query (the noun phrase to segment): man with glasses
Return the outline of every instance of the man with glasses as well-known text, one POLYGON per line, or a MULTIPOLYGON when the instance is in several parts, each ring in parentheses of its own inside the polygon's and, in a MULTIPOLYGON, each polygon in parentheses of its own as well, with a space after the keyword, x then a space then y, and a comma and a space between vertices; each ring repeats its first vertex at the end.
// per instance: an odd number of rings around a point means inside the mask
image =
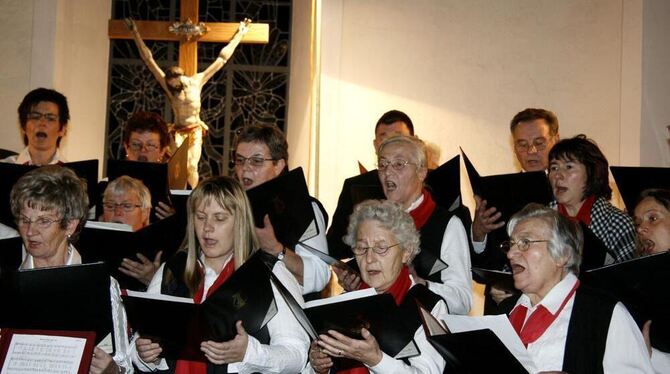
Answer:
POLYGON ((421 251, 414 260, 411 268, 414 282, 422 284, 444 299, 451 314, 468 314, 472 304, 472 279, 470 270, 471 266, 468 239, 463 223, 457 216, 438 206, 433 199, 431 193, 422 186, 428 173, 426 151, 425 143, 416 137, 397 135, 386 139, 377 147, 378 159, 378 174, 386 199, 395 203, 411 215, 420 234, 420 242, 421 251), (422 268, 421 263, 431 263, 431 261, 421 261, 428 257, 443 260, 447 267, 439 271, 435 271, 431 268, 422 268))
MULTIPOLYGON (((103 194, 103 214, 100 221, 127 224, 135 231, 139 230, 149 225, 149 221, 151 209, 151 195, 148 189, 140 180, 125 175, 117 178, 109 183, 103 194)), ((137 252, 138 262, 124 257, 119 270, 123 273, 136 279, 148 286, 154 274, 161 264, 161 252, 160 250, 152 260, 137 252)))
MULTIPOLYGON (((550 149, 559 139, 559 124, 557 116, 552 112, 544 109, 528 108, 516 114, 510 123, 510 129, 513 141, 515 155, 523 171, 546 171, 548 167, 548 154, 550 149)), ((484 248, 486 235, 490 232, 503 226, 506 222, 499 222, 500 214, 495 207, 487 207, 487 202, 475 194, 476 207, 475 216, 472 228, 472 239, 476 252, 482 252, 484 248)))
POLYGON ((19 122, 25 147, 19 154, 4 158, 2 162, 30 165, 42 165, 62 163, 66 162, 59 150, 62 137, 65 136, 70 115, 66 97, 55 90, 43 88, 38 88, 29 92, 23 99, 18 109, 19 122))
MULTIPOLYGON (((246 191, 279 176, 288 166, 288 146, 285 136, 276 126, 262 125, 252 125, 240 129, 233 144, 234 154, 234 173, 246 191)), ((266 214, 264 218, 264 228, 256 228, 256 233, 260 242, 261 249, 283 261, 288 269, 303 287, 303 294, 307 294, 321 291, 329 281, 330 273, 327 264, 322 261, 299 244, 294 248, 288 248, 277 240, 272 224, 266 214)), ((312 197, 312 206, 319 234, 312 238, 306 240, 305 244, 328 254, 328 248, 325 233, 327 225, 327 213, 319 201, 312 197)))
MULTIPOLYGON (((552 112, 545 109, 527 108, 514 116, 510 123, 510 129, 512 137, 515 155, 523 171, 531 172, 536 171, 546 171, 548 167, 548 154, 553 145, 560 139, 558 117, 552 112)), ((496 263, 501 262, 499 268, 504 268, 506 259, 497 253, 493 253, 497 248, 488 249, 486 238, 489 233, 505 225, 505 221, 500 221, 501 213, 494 207, 487 206, 487 201, 475 195, 476 208, 471 231, 472 246, 474 251, 473 260, 477 266, 479 261, 490 262, 489 258, 494 258, 496 263)), ((487 294, 498 304, 512 294, 508 292, 494 287, 487 294)), ((499 311, 487 300, 485 313, 498 313, 499 311)))
MULTIPOLYGON (((355 203, 352 194, 353 186, 372 186, 379 188, 379 181, 377 169, 369 172, 354 176, 347 179, 344 182, 327 236, 329 249, 333 257, 340 258, 351 258, 353 255, 350 248, 343 242, 342 238, 346 233, 350 215, 353 211, 355 203)), ((405 113, 398 110, 390 110, 383 114, 376 123, 374 133, 373 146, 376 154, 378 146, 387 138, 394 135, 403 135, 414 136, 414 128, 411 118, 405 113)))

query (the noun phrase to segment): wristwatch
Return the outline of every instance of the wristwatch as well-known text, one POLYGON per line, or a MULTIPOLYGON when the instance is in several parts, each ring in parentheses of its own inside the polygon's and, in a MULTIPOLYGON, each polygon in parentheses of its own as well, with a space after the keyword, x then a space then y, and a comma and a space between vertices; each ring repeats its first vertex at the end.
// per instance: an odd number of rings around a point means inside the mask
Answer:
POLYGON ((285 257, 286 251, 287 250, 286 246, 283 246, 282 250, 278 253, 277 257, 279 261, 283 261, 284 257, 285 257))

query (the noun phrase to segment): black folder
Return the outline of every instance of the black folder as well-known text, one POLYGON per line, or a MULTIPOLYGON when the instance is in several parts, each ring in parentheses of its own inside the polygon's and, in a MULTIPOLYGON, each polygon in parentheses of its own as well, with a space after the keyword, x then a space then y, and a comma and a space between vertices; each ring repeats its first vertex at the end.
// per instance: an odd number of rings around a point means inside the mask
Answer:
POLYGON ((250 201, 256 226, 263 227, 263 218, 267 214, 273 226, 277 240, 286 246, 292 248, 300 241, 304 241, 319 234, 310 197, 302 169, 299 167, 246 191, 250 201), (309 234, 305 235, 309 228, 309 234))
POLYGON ((500 289, 512 292, 517 291, 514 285, 514 281, 512 273, 508 271, 505 271, 472 267, 472 274, 474 279, 479 283, 494 286, 500 289))
POLYGON ((152 202, 152 206, 156 207, 159 201, 166 203, 171 203, 169 191, 168 163, 156 163, 109 159, 107 165, 107 174, 109 181, 112 181, 120 176, 125 175, 141 180, 148 189, 151 195, 152 202))
POLYGON ((12 272, 18 269, 22 262, 22 250, 23 242, 21 237, 14 237, 0 240, 0 275, 6 272, 12 272))
MULTIPOLYGON (((542 171, 517 173, 486 176, 480 176, 476 169, 463 150, 461 149, 472 189, 474 193, 487 201, 487 207, 495 207, 501 214, 500 221, 509 222, 510 217, 530 203, 536 203, 547 206, 553 199, 553 194, 546 173, 542 171)), ((508 239, 504 226, 488 234, 487 241, 492 240, 493 248, 497 248, 501 242, 508 239)))
POLYGON ((437 205, 438 205, 451 212, 462 205, 460 189, 460 156, 457 155, 437 168, 429 171, 425 179, 425 183, 437 205))
POLYGON ((631 167, 611 166, 610 169, 623 200, 627 211, 632 215, 638 198, 641 192, 650 188, 670 189, 670 168, 656 167, 631 167))
POLYGON ((143 284, 136 279, 122 273, 118 269, 123 258, 128 258, 135 261, 139 261, 135 254, 141 253, 152 261, 158 251, 163 251, 161 258, 163 261, 171 257, 182 245, 186 229, 177 215, 173 215, 149 225, 135 232, 122 231, 100 227, 91 227, 94 223, 88 223, 81 232, 77 247, 82 257, 82 262, 87 263, 102 261, 108 265, 110 274, 117 280, 122 288, 127 289, 140 290, 145 288, 143 284))
POLYGON ((361 328, 365 327, 369 330, 378 342, 382 351, 392 357, 399 359, 415 356, 421 353, 413 339, 415 331, 406 324, 403 317, 390 294, 379 294, 360 298, 316 306, 306 306, 304 310, 315 331, 320 334, 326 334, 328 330, 334 330, 354 339, 362 339, 361 328))
POLYGON ((528 373, 521 363, 515 358, 495 334, 489 329, 429 336, 428 340, 442 356, 446 360, 445 372, 462 374, 497 373, 528 373))
POLYGON ((218 289, 211 294, 202 304, 198 304, 152 299, 150 295, 139 293, 135 296, 123 295, 124 303, 130 324, 142 336, 160 343, 165 358, 204 361, 205 357, 200 350, 200 342, 210 340, 221 342, 233 339, 236 334, 235 322, 241 320, 246 331, 251 335, 259 334, 261 330, 277 312, 276 304, 270 282, 271 271, 262 258, 262 254, 257 253, 252 256, 218 289))
POLYGON ((103 263, 96 263, 59 267, 25 270, 3 273, 0 279, 0 297, 6 301, 0 309, 0 328, 82 331, 95 331, 97 344, 111 334, 112 343, 114 341, 113 324, 110 293, 110 278, 103 263))
POLYGON ((668 286, 670 282, 670 252, 654 254, 580 273, 580 278, 585 285, 600 289, 610 294, 623 303, 640 326, 649 319, 666 318, 670 313, 670 294, 668 286))
MULTIPOLYGON (((11 212, 9 197, 12 188, 19 178, 28 172, 39 167, 34 165, 23 165, 7 163, 0 163, 0 196, 6 197, 0 200, 0 222, 8 226, 16 227, 14 218, 11 212)), ((62 166, 72 169, 78 177, 87 181, 87 192, 89 199, 89 207, 93 206, 96 202, 99 196, 97 180, 98 180, 98 160, 86 160, 82 161, 65 163, 62 166)))

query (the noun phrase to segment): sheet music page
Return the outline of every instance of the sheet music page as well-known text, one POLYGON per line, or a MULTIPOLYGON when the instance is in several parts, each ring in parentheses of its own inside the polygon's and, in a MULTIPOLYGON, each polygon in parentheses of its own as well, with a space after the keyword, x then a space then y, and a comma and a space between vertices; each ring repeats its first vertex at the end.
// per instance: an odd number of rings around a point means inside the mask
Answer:
POLYGON ((14 334, 10 343, 1 374, 29 374, 38 373, 69 374, 78 372, 86 342, 84 338, 38 335, 14 334))
POLYGON ((536 366, 508 319, 506 315, 502 315, 491 315, 475 317, 456 315, 446 315, 442 316, 443 320, 450 331, 454 333, 485 329, 491 329, 507 348, 519 361, 529 373, 537 373, 536 366))

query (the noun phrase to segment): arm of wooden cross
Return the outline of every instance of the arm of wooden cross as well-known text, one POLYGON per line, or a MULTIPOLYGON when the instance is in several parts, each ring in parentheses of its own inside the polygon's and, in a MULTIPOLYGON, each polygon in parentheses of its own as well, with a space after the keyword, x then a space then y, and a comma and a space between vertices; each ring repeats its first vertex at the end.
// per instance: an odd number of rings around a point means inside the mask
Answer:
POLYGON ((151 51, 146 45, 142 39, 134 20, 126 17, 125 22, 128 29, 131 33, 134 41, 139 51, 140 56, 147 66, 152 74, 159 83, 165 92, 170 93, 165 82, 165 74, 155 61, 151 51))
POLYGON ((221 50, 215 61, 202 72, 202 83, 203 85, 218 71, 224 66, 231 57, 244 36, 249 32, 249 26, 252 21, 246 17, 244 20, 240 22, 238 30, 228 44, 223 48, 221 50))

